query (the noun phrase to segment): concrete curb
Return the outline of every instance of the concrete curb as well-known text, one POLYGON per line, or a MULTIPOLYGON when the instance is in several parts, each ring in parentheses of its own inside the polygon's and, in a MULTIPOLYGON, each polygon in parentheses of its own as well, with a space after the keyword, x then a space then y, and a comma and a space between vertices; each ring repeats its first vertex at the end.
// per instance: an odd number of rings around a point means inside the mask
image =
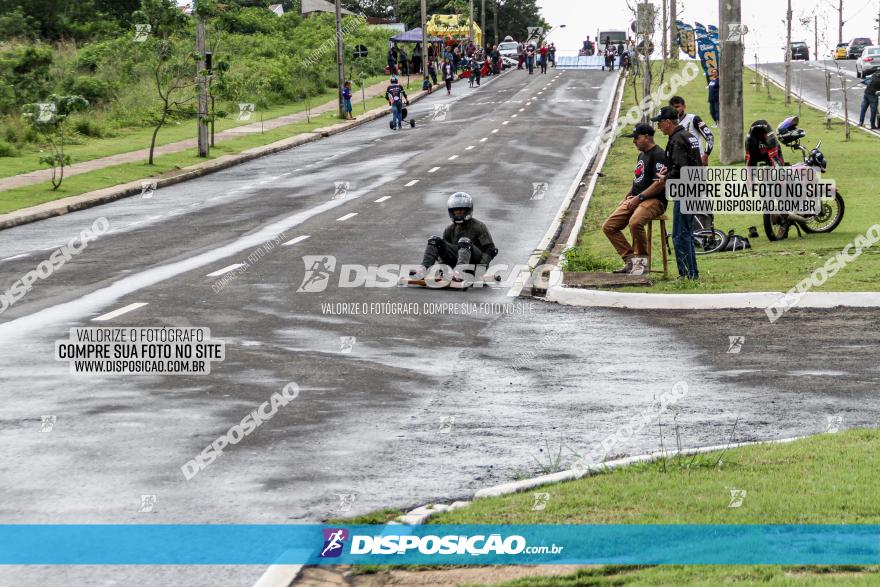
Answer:
MULTIPOLYGON (((679 310, 764 309, 778 304, 786 294, 769 292, 730 293, 712 294, 672 294, 626 293, 610 291, 569 288, 558 286, 551 286, 547 292, 545 300, 568 306, 630 309, 679 310)), ((826 309, 845 307, 875 308, 880 306, 880 292, 819 292, 804 294, 797 303, 797 308, 826 309)))
MULTIPOLYGON (((252 148, 235 155, 225 155, 212 160, 186 167, 161 178, 146 178, 50 202, 0 215, 0 230, 65 214, 93 207, 142 193, 142 182, 155 181, 157 189, 173 185, 219 171, 256 159, 329 137, 373 121, 388 115, 388 107, 381 107, 366 112, 353 121, 343 122, 296 135, 270 144, 252 148)), ((409 101, 413 103, 425 97, 429 92, 419 90, 409 101)))
POLYGON ((503 484, 482 489, 475 493, 472 501, 458 501, 448 506, 435 505, 431 506, 423 506, 397 518, 396 522, 411 525, 420 525, 436 514, 469 506, 475 500, 520 493, 543 486, 579 479, 594 474, 621 468, 640 463, 649 463, 664 458, 675 456, 690 456, 750 446, 763 445, 785 444, 808 438, 808 435, 789 438, 765 441, 754 441, 689 449, 678 451, 659 451, 606 462, 596 465, 584 465, 576 470, 572 469, 538 477, 503 484))

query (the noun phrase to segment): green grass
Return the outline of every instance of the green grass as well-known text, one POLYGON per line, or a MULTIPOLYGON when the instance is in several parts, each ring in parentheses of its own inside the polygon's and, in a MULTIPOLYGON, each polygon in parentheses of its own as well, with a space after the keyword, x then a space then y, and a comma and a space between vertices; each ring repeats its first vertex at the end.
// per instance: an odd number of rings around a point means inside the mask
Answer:
MULTIPOLYGON (((0 191, 0 214, 140 179, 153 177, 204 161, 192 150, 155 157, 155 166, 149 166, 145 162, 124 164, 110 167, 65 178, 61 186, 57 191, 52 191, 50 182, 40 183, 4 191, 0 191)), ((341 122, 336 111, 313 117, 311 123, 303 122, 287 125, 259 134, 248 135, 220 142, 211 151, 211 159, 225 155, 236 154, 251 148, 264 145, 290 137, 341 122)), ((375 109, 387 103, 382 96, 367 100, 367 109, 375 109)))
MULTIPOLYGON (((756 215, 717 215, 715 224, 724 231, 735 230, 738 235, 747 236, 749 226, 758 227, 759 239, 750 239, 753 249, 745 252, 716 254, 698 257, 701 279, 699 283, 682 285, 675 279, 659 279, 653 288, 626 288, 622 291, 678 292, 719 292, 786 291, 790 289, 878 220, 875 203, 877 174, 875 159, 880 140, 854 129, 848 142, 844 140, 843 122, 835 122, 830 131, 826 130, 824 113, 803 105, 800 126, 808 132, 804 145, 811 148, 820 140, 829 165, 826 178, 834 179, 845 200, 846 212, 842 223, 832 234, 798 237, 794 229, 786 241, 769 243, 763 230, 762 216, 756 215)), ((622 264, 600 227, 630 188, 637 152, 630 139, 619 138, 614 142, 588 210, 578 247, 570 253, 571 271, 594 271, 603 266, 618 267, 622 264)), ((868 251, 816 291, 874 291, 880 279, 880 248, 868 251)), ((767 119, 774 126, 786 117, 797 113, 797 103, 785 106, 782 92, 774 87, 769 99, 766 90, 755 91, 752 72, 745 72, 744 109, 746 125, 759 118, 767 119)), ((686 100, 690 110, 709 120, 704 78, 700 77, 678 91, 686 100)), ((622 105, 623 113, 635 103, 629 84, 622 105)), ((800 162, 800 154, 786 149, 784 155, 788 162, 800 162)), ((716 147, 709 164, 719 165, 717 141, 720 129, 713 129, 716 135, 716 147)), ((655 233, 654 250, 658 253, 655 265, 659 264, 659 229, 655 233)), ((673 278, 678 276, 673 256, 669 272, 673 278)), ((658 132, 657 143, 664 147, 667 139, 658 132)), ((667 214, 671 218, 671 207, 667 214)))
MULTIPOLYGON (((153 127, 121 129, 113 137, 99 138, 79 137, 78 144, 68 146, 65 150, 71 156, 73 163, 78 163, 130 151, 149 148, 153 127)), ((305 112, 308 104, 304 101, 274 106, 266 110, 256 112, 249 121, 238 121, 236 115, 226 118, 218 118, 215 125, 216 132, 260 121, 260 116, 264 122, 278 117, 300 112, 305 112)), ((39 161, 40 153, 36 150, 22 150, 17 157, 0 157, 0 179, 45 168, 39 161)), ((163 145, 194 137, 196 125, 195 120, 188 120, 177 123, 168 123, 159 133, 156 145, 163 145)), ((335 90, 329 90, 318 96, 311 98, 309 105, 313 108, 336 99, 337 94, 335 90)), ((360 90, 355 90, 353 97, 353 114, 363 113, 360 90)), ((386 76, 366 78, 365 83, 367 87, 386 79, 386 76)), ((411 83, 411 89, 421 88, 418 76, 411 83)), ((368 99, 367 104, 368 109, 375 99, 368 99)))
MULTIPOLYGON (((786 444, 757 445, 690 457, 672 457, 661 461, 614 470, 573 481, 538 488, 530 492, 477 500, 468 507, 430 518, 431 524, 880 524, 880 486, 876 482, 876 472, 880 466, 880 430, 853 430, 840 433, 820 435, 786 444), (534 491, 551 494, 545 510, 533 512, 534 491), (747 491, 741 507, 729 508, 732 488, 747 491)), ((512 586, 661 585, 867 585, 880 585, 880 567, 828 566, 700 566, 625 567, 611 565, 584 569, 570 576, 526 579, 504 584, 512 586)), ((373 524, 386 522, 394 512, 389 510, 349 520, 335 520, 337 524, 373 524)))

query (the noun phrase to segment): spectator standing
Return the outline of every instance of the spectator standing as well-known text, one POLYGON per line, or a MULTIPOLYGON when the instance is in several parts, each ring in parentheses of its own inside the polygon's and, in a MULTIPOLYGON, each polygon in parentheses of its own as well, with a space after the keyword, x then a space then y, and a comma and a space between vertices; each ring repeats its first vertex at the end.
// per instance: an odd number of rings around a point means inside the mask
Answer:
POLYGON ((534 70, 535 52, 535 48, 533 44, 529 43, 526 48, 525 59, 526 63, 526 67, 529 71, 529 75, 532 75, 534 70))
POLYGON ((441 71, 442 75, 446 85, 447 90, 447 94, 451 96, 452 90, 452 84, 454 80, 455 72, 453 65, 449 59, 445 59, 442 66, 441 71))
POLYGON ((428 74, 431 79, 432 85, 437 85, 437 70, 436 63, 433 59, 428 62, 428 74))
POLYGON ((708 165, 708 160, 714 148, 714 135, 705 123, 698 115, 688 113, 685 99, 679 96, 673 96, 669 101, 669 106, 675 109, 679 115, 679 123, 685 130, 698 139, 701 157, 702 166, 708 165))
POLYGON ((606 38, 605 42, 604 59, 604 65, 602 69, 604 71, 606 67, 611 71, 614 71, 615 59, 615 55, 616 49, 611 43, 609 38, 606 38))
POLYGON ((720 94, 720 82, 718 78, 718 72, 715 68, 710 71, 710 81, 708 85, 708 99, 710 111, 710 114, 714 122, 713 127, 717 128, 720 122, 720 108, 719 104, 720 94))
POLYGON ((475 83, 479 88, 481 80, 481 67, 479 62, 475 59, 471 59, 470 64, 470 87, 474 86, 475 83))
POLYGON ((519 43, 517 49, 518 61, 518 65, 517 69, 520 70, 524 69, 525 59, 525 49, 522 43, 519 43))
POLYGON ((551 64, 553 68, 556 68, 556 50, 555 43, 551 43, 549 49, 549 59, 551 64))
POLYGON ((870 78, 866 78, 862 83, 866 86, 861 105, 859 126, 864 128, 864 122, 866 114, 870 108, 870 126, 871 130, 878 130, 878 124, 877 120, 878 112, 878 92, 880 92, 880 72, 875 72, 870 78))
POLYGON ((546 75, 547 71, 548 63, 549 49, 546 43, 542 43, 542 45, 539 51, 540 57, 539 61, 541 68, 541 73, 546 75))
POLYGON ((343 91, 344 107, 347 119, 351 120, 355 120, 352 113, 353 109, 351 99, 352 101, 351 81, 345 81, 343 91))
MULTIPOLYGON (((667 167, 659 176, 665 185, 665 181, 681 179, 682 168, 701 166, 701 161, 699 140, 680 126, 678 113, 673 107, 663 107, 657 117, 652 118, 653 122, 658 122, 661 132, 669 138, 666 149, 667 167)), ((681 201, 675 201, 673 213, 673 241, 679 274, 681 278, 695 280, 699 278, 693 235, 693 216, 681 213, 681 201)))
POLYGON ((412 57, 413 69, 414 73, 424 73, 422 66, 422 49, 420 43, 416 43, 413 50, 412 57))

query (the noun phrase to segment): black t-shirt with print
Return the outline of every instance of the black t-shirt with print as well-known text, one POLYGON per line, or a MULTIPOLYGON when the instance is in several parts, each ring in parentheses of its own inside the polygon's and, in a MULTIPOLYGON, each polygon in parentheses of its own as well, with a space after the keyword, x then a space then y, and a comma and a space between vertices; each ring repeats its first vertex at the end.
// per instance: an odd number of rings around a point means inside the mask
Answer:
MULTIPOLYGON (((632 195, 637 196, 651 186, 657 177, 658 172, 667 165, 667 159, 665 151, 660 147, 656 145, 647 152, 640 152, 639 158, 634 173, 634 178, 632 186, 632 195)), ((665 190, 662 190, 656 197, 666 203, 665 190)))

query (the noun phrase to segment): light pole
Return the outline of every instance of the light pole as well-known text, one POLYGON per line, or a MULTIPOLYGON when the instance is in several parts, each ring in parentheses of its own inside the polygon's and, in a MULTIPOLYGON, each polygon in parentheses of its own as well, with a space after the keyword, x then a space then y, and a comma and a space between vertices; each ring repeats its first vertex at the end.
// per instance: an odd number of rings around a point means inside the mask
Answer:
POLYGON ((198 88, 197 111, 197 137, 199 157, 209 157, 209 139, 207 123, 208 113, 208 83, 205 59, 206 43, 206 28, 200 5, 196 2, 195 6, 196 26, 196 45, 195 49, 198 60, 196 70, 198 88))

